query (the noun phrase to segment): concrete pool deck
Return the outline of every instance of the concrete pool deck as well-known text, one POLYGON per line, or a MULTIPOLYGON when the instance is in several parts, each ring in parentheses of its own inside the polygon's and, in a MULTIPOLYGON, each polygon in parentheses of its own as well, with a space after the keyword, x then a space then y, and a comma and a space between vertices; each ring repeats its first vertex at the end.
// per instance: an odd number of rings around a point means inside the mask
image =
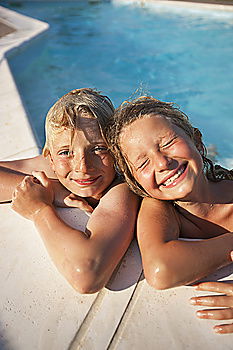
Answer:
MULTIPOLYGON (((190 297, 203 294, 187 286, 164 291, 154 291, 146 282, 143 277, 141 262, 137 245, 134 240, 107 287, 94 295, 81 295, 74 291, 57 271, 49 258, 41 240, 32 223, 26 220, 11 210, 9 204, 0 204, 1 231, 0 248, 0 277, 1 281, 0 298, 0 350, 51 350, 80 349, 87 350, 122 349, 126 350, 157 349, 161 350, 202 349, 208 350, 219 349, 232 349, 232 335, 219 336, 214 334, 211 328, 217 321, 198 320, 194 315, 196 309, 187 302, 190 297)), ((0 16, 5 25, 16 30, 0 38, 0 108, 1 112, 0 127, 0 159, 11 159, 36 155, 40 151, 33 136, 23 104, 7 62, 7 57, 18 50, 48 29, 48 24, 23 16, 0 6, 0 16)), ((84 227, 88 218, 77 209, 60 209, 59 214, 72 225, 76 227, 84 227)), ((209 279, 233 280, 233 264, 211 275, 209 279)))

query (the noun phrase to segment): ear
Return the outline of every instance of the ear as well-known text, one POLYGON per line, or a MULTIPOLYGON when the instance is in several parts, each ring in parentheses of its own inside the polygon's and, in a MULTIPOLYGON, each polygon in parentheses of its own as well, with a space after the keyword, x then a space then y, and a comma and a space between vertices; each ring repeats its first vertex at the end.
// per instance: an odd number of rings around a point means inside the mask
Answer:
POLYGON ((47 156, 49 160, 50 165, 53 171, 55 172, 55 170, 53 158, 50 152, 49 153, 47 156))

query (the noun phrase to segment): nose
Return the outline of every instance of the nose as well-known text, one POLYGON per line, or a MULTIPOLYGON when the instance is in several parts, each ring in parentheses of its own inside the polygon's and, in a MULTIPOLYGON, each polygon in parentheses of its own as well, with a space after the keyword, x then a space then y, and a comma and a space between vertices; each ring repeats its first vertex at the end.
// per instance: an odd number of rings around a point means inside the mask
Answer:
POLYGON ((77 153, 73 158, 73 166, 75 171, 78 172, 86 173, 90 170, 91 166, 88 156, 84 153, 80 154, 77 153))
POLYGON ((161 152, 158 152, 155 158, 155 167, 156 171, 161 172, 165 170, 169 170, 171 166, 172 160, 172 159, 168 157, 168 156, 161 152))

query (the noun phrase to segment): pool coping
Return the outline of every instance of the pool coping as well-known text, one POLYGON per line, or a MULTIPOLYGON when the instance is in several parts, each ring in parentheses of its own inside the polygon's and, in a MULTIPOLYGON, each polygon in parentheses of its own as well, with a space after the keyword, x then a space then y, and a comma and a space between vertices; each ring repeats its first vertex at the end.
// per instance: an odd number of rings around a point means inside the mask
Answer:
POLYGON ((0 123, 1 131, 1 135, 4 135, 4 140, 0 141, 0 145, 7 145, 7 147, 1 147, 0 155, 1 159, 10 159, 28 157, 38 154, 40 150, 39 149, 33 133, 20 95, 17 88, 15 81, 8 64, 8 58, 29 43, 33 39, 43 34, 50 27, 47 23, 25 16, 16 12, 0 6, 0 12, 1 22, 4 29, 10 30, 10 32, 0 38, 0 104, 1 118, 0 123))

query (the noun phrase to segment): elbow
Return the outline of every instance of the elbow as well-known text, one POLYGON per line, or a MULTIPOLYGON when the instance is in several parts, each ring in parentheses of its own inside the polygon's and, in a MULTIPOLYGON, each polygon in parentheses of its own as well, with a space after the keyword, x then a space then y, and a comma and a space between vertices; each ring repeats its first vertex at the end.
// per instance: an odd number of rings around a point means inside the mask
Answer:
POLYGON ((156 264, 151 263, 148 269, 144 269, 144 272, 145 278, 150 286, 157 290, 164 290, 169 289, 175 287, 179 285, 174 272, 171 268, 171 266, 169 266, 163 263, 154 263, 156 264))
POLYGON ((100 277, 101 277, 101 273, 98 273, 98 271, 96 267, 95 261, 91 260, 88 260, 78 264, 74 264, 74 265, 69 267, 69 271, 65 276, 68 282, 78 293, 83 294, 93 294, 99 291, 104 287, 107 282, 106 280, 105 284, 100 277))
POLYGON ((75 290, 77 292, 80 294, 94 294, 98 292, 103 288, 95 285, 97 284, 93 283, 87 283, 84 281, 80 282, 76 280, 71 280, 73 281, 69 281, 70 284, 75 290))

